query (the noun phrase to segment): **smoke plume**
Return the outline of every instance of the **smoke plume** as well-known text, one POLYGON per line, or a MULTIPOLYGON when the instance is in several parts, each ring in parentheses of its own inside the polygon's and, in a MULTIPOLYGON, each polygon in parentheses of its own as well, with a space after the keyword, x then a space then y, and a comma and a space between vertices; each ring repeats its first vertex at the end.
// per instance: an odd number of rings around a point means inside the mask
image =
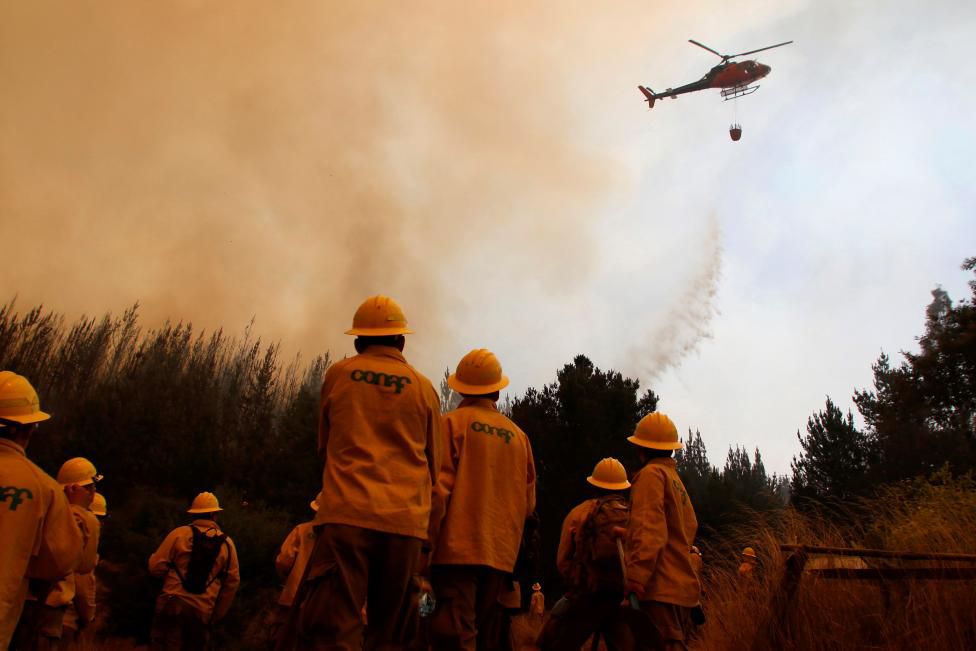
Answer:
POLYGON ((631 351, 631 358, 638 361, 640 377, 656 379, 665 371, 674 366, 686 355, 694 351, 701 340, 711 336, 710 325, 712 319, 718 312, 715 302, 721 273, 722 259, 721 231, 717 218, 711 216, 707 222, 707 230, 701 247, 702 257, 690 270, 689 277, 679 284, 681 291, 674 296, 671 303, 658 313, 662 316, 650 328, 642 346, 631 351))
MULTIPOLYGON (((595 266, 608 263, 594 252, 602 215, 633 180, 632 164, 620 152, 621 133, 606 132, 607 118, 592 127, 594 105, 641 106, 632 88, 648 37, 662 32, 665 9, 634 4, 627 12, 577 11, 558 3, 525 6, 521 3, 196 2, 37 2, 4 3, 0 19, 0 211, 6 263, 0 295, 74 314, 118 310, 139 300, 146 320, 185 319, 203 328, 244 326, 254 315, 259 332, 309 354, 350 348, 341 335, 358 303, 369 294, 386 293, 399 299, 418 334, 411 344, 425 371, 434 372, 474 345, 490 345, 494 330, 539 318, 521 299, 533 294, 568 303, 579 302, 595 266)), ((654 334, 654 368, 692 346, 708 317, 716 264, 691 281, 673 320, 654 334)))

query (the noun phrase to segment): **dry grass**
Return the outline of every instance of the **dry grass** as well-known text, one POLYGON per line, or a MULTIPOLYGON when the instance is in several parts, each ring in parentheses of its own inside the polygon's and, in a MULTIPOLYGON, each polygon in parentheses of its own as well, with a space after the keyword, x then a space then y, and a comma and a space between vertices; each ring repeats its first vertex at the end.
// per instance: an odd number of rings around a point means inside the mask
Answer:
MULTIPOLYGON (((769 521, 759 521, 719 545, 706 550, 706 623, 699 631, 693 649, 703 651, 754 649, 840 650, 855 649, 976 649, 976 611, 972 604, 975 581, 858 581, 819 578, 804 572, 792 599, 784 600, 783 581, 787 556, 778 547, 784 543, 931 552, 976 553, 976 487, 969 478, 953 480, 942 473, 930 482, 918 482, 886 490, 881 496, 844 512, 845 527, 836 525, 837 514, 804 515, 788 509, 769 521), (748 544, 756 549, 762 568, 754 580, 740 580, 737 574, 737 552, 748 544)), ((868 565, 891 567, 936 567, 934 562, 863 559, 868 565)), ((821 566, 832 561, 820 557, 821 566)))
MULTIPOLYGON (((868 548, 938 553, 945 552, 976 554, 976 484, 969 478, 953 479, 941 474, 929 482, 918 482, 887 489, 880 497, 841 512, 836 509, 818 515, 802 514, 790 509, 755 519, 754 524, 704 549, 707 623, 697 631, 691 651, 792 650, 800 651, 895 650, 945 650, 976 649, 976 609, 972 606, 976 581, 856 581, 820 578, 805 572, 790 600, 782 599, 787 555, 779 550, 781 544, 868 548), (738 577, 739 552, 746 545, 754 547, 761 561, 754 580, 743 580, 738 577)), ((842 561, 813 557, 808 567, 845 566, 936 567, 935 562, 846 559, 842 561)), ((520 614, 512 623, 513 647, 518 651, 532 651, 541 622, 520 614)), ((139 651, 143 649, 128 641, 112 639, 95 645, 105 651, 139 651)))

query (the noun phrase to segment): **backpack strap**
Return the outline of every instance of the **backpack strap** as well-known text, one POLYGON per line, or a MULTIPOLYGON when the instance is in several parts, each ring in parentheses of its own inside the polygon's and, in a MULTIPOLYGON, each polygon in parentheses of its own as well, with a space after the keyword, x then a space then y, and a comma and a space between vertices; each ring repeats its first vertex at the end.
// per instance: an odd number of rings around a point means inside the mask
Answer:
MULTIPOLYGON (((218 527, 214 526, 200 532, 202 535, 206 535, 206 533, 213 530, 217 530, 219 532, 217 535, 222 537, 221 544, 221 550, 224 546, 228 546, 228 555, 224 566, 220 572, 215 573, 211 579, 205 583, 204 590, 208 589, 211 585, 219 579, 223 580, 227 573, 229 568, 230 557, 229 546, 227 542, 228 536, 217 528, 218 527)), ((218 550, 217 555, 219 557, 220 550, 218 550)), ((215 564, 217 559, 215 557, 215 564)))
MULTIPOLYGON (((228 539, 226 534, 220 533, 223 537, 221 547, 226 546, 228 547, 228 555, 224 566, 220 572, 214 574, 213 578, 207 581, 205 590, 219 578, 223 583, 223 580, 226 576, 229 570, 230 554, 229 545, 227 541, 228 539)), ((219 550, 218 555, 219 557, 219 550)))
POLYGON ((600 500, 598 499, 592 506, 580 526, 578 532, 578 539, 574 541, 574 549, 573 560, 577 570, 577 579, 580 586, 587 586, 589 575, 587 559, 582 556, 588 554, 592 547, 592 540, 595 535, 593 519, 600 509, 600 500))
MULTIPOLYGON (((186 589, 186 580, 184 576, 176 563, 171 560, 166 563, 175 572, 183 588, 186 589)), ((194 527, 191 525, 186 525, 189 530, 190 528, 190 538, 192 542, 193 537, 193 533, 194 527)))

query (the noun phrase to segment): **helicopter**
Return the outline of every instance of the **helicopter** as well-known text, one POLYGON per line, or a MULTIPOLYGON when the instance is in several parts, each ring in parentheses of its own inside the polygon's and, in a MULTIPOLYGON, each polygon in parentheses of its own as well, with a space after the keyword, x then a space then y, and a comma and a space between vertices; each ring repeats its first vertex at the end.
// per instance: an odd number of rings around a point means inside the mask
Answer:
POLYGON ((752 94, 759 89, 759 85, 750 85, 769 74, 771 67, 752 60, 737 62, 732 59, 794 43, 789 41, 733 55, 724 55, 697 41, 689 38, 689 42, 710 52, 721 58, 722 62, 714 67, 699 80, 676 88, 668 88, 665 92, 657 93, 650 88, 639 84, 638 88, 644 96, 649 108, 653 108, 655 101, 669 97, 676 99, 677 95, 712 88, 721 88, 721 95, 725 101, 752 94))

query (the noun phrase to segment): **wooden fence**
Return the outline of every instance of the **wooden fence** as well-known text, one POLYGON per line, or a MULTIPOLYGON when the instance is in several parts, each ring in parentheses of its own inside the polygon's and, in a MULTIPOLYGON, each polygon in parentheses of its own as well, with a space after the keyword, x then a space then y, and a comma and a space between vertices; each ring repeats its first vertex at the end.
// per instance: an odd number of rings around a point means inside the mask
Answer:
POLYGON ((905 581, 976 580, 976 554, 938 553, 813 546, 794 544, 780 545, 780 550, 787 555, 784 574, 779 589, 771 596, 770 619, 757 641, 756 648, 777 648, 784 636, 789 638, 789 632, 781 629, 788 624, 789 609, 804 576, 828 580, 874 581, 878 583, 885 610, 891 612, 896 600, 893 594, 898 592, 905 581), (811 563, 811 559, 817 557, 832 559, 841 567, 822 567, 820 563, 811 563), (911 566, 903 566, 905 562, 911 562, 911 566))
POLYGON ((822 547, 799 545, 781 545, 780 550, 790 555, 787 565, 788 573, 805 573, 826 579, 869 580, 967 580, 976 579, 976 555, 970 554, 913 552, 854 548, 822 547), (903 561, 921 561, 939 564, 935 566, 892 567, 883 565, 866 564, 862 567, 807 568, 810 556, 819 556, 867 559, 879 559, 903 561))

